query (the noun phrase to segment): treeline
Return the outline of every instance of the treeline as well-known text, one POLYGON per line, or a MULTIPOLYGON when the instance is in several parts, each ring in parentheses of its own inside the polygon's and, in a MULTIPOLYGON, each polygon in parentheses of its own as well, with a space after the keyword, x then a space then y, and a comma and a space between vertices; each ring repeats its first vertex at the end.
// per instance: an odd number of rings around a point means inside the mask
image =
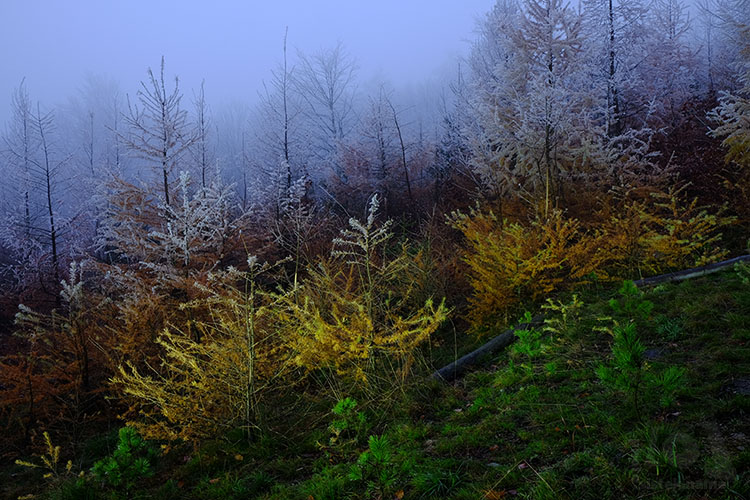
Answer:
POLYGON ((355 94, 356 64, 341 47, 288 61, 286 47, 258 108, 259 127, 215 128, 202 85, 188 113, 177 81, 166 77, 164 60, 125 104, 117 94, 84 96, 99 109, 80 115, 77 125, 55 127, 73 119, 35 106, 22 83, 13 96, 13 113, 3 141, 3 306, 7 322, 0 365, 0 422, 10 437, 1 453, 14 454, 43 429, 70 438, 74 450, 96 424, 122 416, 149 438, 196 443, 239 428, 251 439, 264 428, 281 425, 305 397, 356 395, 361 402, 386 398, 411 381, 413 372, 430 372, 430 346, 440 342, 449 315, 462 330, 480 332, 513 320, 520 308, 556 291, 704 264, 744 247, 750 211, 750 26, 746 1, 715 1, 703 6, 698 22, 691 25, 681 2, 584 1, 578 11, 558 0, 528 0, 524 2, 500 1, 480 24, 478 37, 441 114, 440 135, 428 134, 384 86, 365 101, 355 94))

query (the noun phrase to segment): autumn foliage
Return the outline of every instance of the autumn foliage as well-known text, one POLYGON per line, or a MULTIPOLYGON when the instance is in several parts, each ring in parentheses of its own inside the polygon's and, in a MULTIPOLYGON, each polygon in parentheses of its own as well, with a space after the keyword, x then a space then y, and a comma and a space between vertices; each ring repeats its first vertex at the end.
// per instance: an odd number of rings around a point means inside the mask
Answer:
POLYGON ((556 291, 568 290, 593 281, 617 281, 627 278, 638 278, 673 270, 703 265, 718 260, 727 253, 719 246, 722 228, 732 223, 734 219, 711 213, 704 207, 698 206, 697 199, 685 200, 678 189, 667 192, 652 192, 643 199, 626 198, 618 203, 616 210, 601 210, 598 222, 589 216, 585 227, 577 218, 569 216, 561 210, 555 210, 547 217, 536 215, 529 223, 513 222, 498 218, 492 211, 471 210, 468 214, 454 212, 448 221, 464 235, 467 245, 464 255, 474 293, 470 299, 469 320, 476 327, 485 324, 491 318, 507 321, 506 314, 520 303, 537 300, 556 291))
POLYGON ((448 311, 443 301, 436 303, 429 297, 423 304, 413 305, 411 300, 415 290, 416 281, 409 271, 413 257, 406 246, 389 253, 387 243, 393 236, 389 221, 379 227, 375 226, 378 207, 378 197, 372 197, 365 223, 352 218, 349 225, 334 242, 333 260, 319 262, 317 269, 313 269, 290 306, 290 313, 298 324, 298 335, 295 342, 296 362, 309 370, 332 368, 339 374, 347 375, 366 384, 375 376, 385 377, 392 376, 402 380, 406 378, 414 361, 414 354, 418 346, 425 343, 447 317, 448 311))
POLYGON ((470 321, 475 326, 481 326, 488 317, 506 312, 523 300, 536 300, 555 290, 571 288, 587 280, 593 272, 600 268, 604 258, 599 251, 597 236, 584 232, 578 220, 566 218, 560 210, 551 212, 549 219, 536 218, 527 225, 500 220, 491 212, 472 211, 468 214, 454 213, 451 219, 452 224, 462 232, 468 243, 468 248, 464 258, 470 270, 470 279, 474 292, 470 302, 470 321))
POLYGON ((427 341, 449 314, 444 304, 434 305, 431 299, 414 311, 406 307, 411 287, 407 273, 408 256, 403 253, 389 258, 385 245, 392 235, 389 222, 376 228, 377 198, 372 199, 366 224, 352 218, 348 230, 337 240, 333 260, 323 260, 303 279, 288 289, 270 287, 261 281, 279 267, 259 263, 255 257, 248 258, 246 272, 234 268, 212 274, 206 284, 195 284, 204 297, 183 303, 178 307, 192 318, 180 326, 169 324, 155 340, 161 352, 157 365, 146 363, 140 368, 127 359, 111 382, 130 404, 131 425, 148 438, 196 442, 239 428, 251 433, 263 425, 264 410, 275 397, 300 383, 306 374, 319 371, 340 379, 354 390, 370 389, 375 378, 382 388, 383 379, 394 377, 403 382, 409 374, 417 348, 427 341))
POLYGON ((279 316, 279 296, 261 290, 257 282, 259 274, 267 270, 253 259, 248 259, 248 271, 243 272, 233 269, 213 276, 207 285, 199 285, 208 297, 181 304, 180 309, 206 311, 182 326, 170 325, 162 331, 156 341, 162 352, 157 366, 148 365, 140 369, 130 361, 120 366, 113 382, 131 405, 132 415, 139 417, 130 423, 146 437, 158 439, 196 441, 214 436, 235 428, 251 430, 260 424, 261 407, 270 393, 288 381, 286 377, 292 370, 288 323, 279 316))
MULTIPOLYGON (((137 131, 149 138, 160 127, 187 129, 185 111, 171 125, 166 114, 149 125, 138 112, 130 117, 131 132, 114 135, 158 175, 149 180, 131 178, 113 169, 97 179, 97 193, 90 205, 90 234, 51 259, 41 240, 24 249, 18 242, 23 226, 1 235, 0 244, 14 249, 15 266, 0 268, 0 277, 11 281, 2 303, 12 304, 11 331, 0 355, 0 426, 27 445, 36 429, 62 430, 76 447, 87 430, 119 418, 150 439, 199 444, 239 429, 249 439, 283 420, 302 401, 356 396, 363 406, 391 397, 432 370, 425 353, 445 339, 447 319, 456 319, 453 332, 495 330, 555 293, 704 265, 729 255, 723 235, 731 229, 744 246, 750 210, 750 103, 750 73, 746 68, 735 88, 717 95, 693 96, 709 113, 712 129, 703 131, 705 111, 690 117, 700 136, 713 135, 704 158, 725 158, 725 182, 709 189, 696 189, 694 172, 674 164, 670 144, 680 142, 679 107, 651 102, 634 93, 630 79, 618 80, 613 73, 589 86, 583 26, 575 11, 555 1, 556 17, 533 1, 515 13, 510 3, 494 12, 515 35, 488 39, 477 45, 473 65, 502 56, 483 72, 473 67, 475 81, 456 91, 456 107, 444 115, 444 137, 430 145, 426 135, 410 146, 404 140, 397 110, 387 99, 376 106, 360 143, 332 136, 322 152, 310 152, 311 166, 285 158, 275 171, 242 150, 242 189, 209 174, 204 155, 199 183, 190 176, 186 158, 197 137, 184 135, 185 145, 146 142, 147 152, 126 136, 137 131), (546 30, 566 30, 565 38, 549 45, 546 30), (258 167, 254 188, 246 161, 258 167)), ((179 108, 179 93, 176 87, 170 105, 179 108)))

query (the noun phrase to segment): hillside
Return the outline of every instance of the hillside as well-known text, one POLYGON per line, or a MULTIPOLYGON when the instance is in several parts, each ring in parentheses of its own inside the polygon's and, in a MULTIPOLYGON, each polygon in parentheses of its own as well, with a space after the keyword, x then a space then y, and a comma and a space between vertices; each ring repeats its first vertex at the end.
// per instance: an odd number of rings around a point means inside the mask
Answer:
MULTIPOLYGON (((196 448, 176 447, 166 453, 133 452, 144 459, 141 472, 120 462, 123 481, 115 486, 88 470, 93 462, 113 451, 115 432, 88 441, 86 456, 74 464, 69 479, 58 464, 58 477, 49 478, 43 498, 276 498, 325 499, 348 498, 644 498, 748 498, 750 479, 750 290, 746 266, 718 274, 638 291, 633 287, 589 286, 576 295, 547 302, 545 327, 520 334, 520 340, 452 385, 434 381, 419 381, 365 406, 344 395, 332 411, 325 412, 316 401, 299 404, 293 420, 249 443, 238 433, 196 448)), ((34 490, 41 472, 19 466, 4 473, 4 496, 11 497, 34 490)))

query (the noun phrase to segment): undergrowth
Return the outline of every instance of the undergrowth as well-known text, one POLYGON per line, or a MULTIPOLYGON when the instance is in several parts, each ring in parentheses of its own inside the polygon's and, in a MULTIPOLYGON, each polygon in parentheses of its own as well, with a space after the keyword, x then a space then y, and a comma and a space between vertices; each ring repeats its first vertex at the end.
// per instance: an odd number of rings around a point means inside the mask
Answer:
MULTIPOLYGON (((142 482, 116 484, 107 480, 106 464, 83 470, 83 477, 63 478, 44 494, 47 498, 265 498, 269 499, 426 498, 569 498, 574 499, 629 498, 748 498, 750 480, 750 405, 746 391, 750 369, 750 291, 742 269, 685 282, 640 290, 628 282, 616 289, 591 286, 547 302, 545 324, 519 334, 519 341, 452 386, 421 379, 392 396, 390 406, 376 405, 342 394, 332 407, 329 398, 310 397, 297 404, 300 417, 249 441, 241 432, 196 448, 177 444, 157 461, 133 462, 123 466, 129 477, 154 475, 142 482)), ((98 464, 111 463, 116 453, 98 464)))

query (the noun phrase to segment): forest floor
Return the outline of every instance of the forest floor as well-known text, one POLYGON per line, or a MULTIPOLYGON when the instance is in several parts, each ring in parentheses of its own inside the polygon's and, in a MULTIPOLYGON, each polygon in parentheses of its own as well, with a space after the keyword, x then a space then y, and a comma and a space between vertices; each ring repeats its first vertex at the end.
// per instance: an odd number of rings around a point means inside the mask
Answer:
POLYGON ((647 498, 652 499, 750 498, 750 285, 746 268, 643 290, 595 285, 554 302, 545 327, 522 334, 518 342, 452 384, 428 380, 381 398, 378 403, 360 404, 343 396, 333 411, 321 401, 300 405, 299 423, 267 432, 249 443, 241 434, 203 445, 199 451, 189 448, 142 455, 150 465, 141 471, 122 465, 123 482, 105 486, 89 468, 115 448, 118 434, 110 432, 89 441, 67 477, 63 467, 42 487, 40 471, 19 466, 0 472, 1 493, 11 499, 34 491, 47 498, 274 499, 415 498, 496 499, 504 498, 565 499, 647 498))

